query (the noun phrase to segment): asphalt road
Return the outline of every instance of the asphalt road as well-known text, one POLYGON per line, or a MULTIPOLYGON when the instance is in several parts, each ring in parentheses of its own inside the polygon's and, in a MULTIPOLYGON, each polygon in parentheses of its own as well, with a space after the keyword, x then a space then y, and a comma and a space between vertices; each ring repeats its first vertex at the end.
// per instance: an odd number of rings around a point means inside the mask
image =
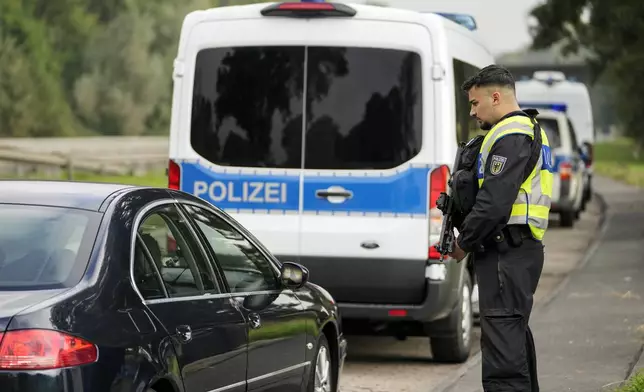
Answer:
MULTIPOLYGON (((428 338, 410 338, 405 341, 398 341, 392 338, 348 336, 348 358, 341 380, 340 392, 403 392, 432 391, 455 376, 462 369, 462 365, 446 365, 432 362, 428 338)), ((581 260, 597 232, 600 214, 598 202, 593 202, 572 229, 559 227, 555 216, 552 222, 551 228, 546 237, 546 260, 535 301, 539 303, 548 297, 563 279, 581 260)), ((476 346, 471 355, 478 353, 479 329, 475 328, 475 338, 476 346)))

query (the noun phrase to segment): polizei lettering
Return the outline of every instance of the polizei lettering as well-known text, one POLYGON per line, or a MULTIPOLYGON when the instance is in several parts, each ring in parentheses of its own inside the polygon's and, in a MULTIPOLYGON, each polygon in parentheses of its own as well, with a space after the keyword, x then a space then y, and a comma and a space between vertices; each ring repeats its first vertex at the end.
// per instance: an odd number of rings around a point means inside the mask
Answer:
POLYGON ((253 181, 245 182, 234 182, 230 181, 226 182, 219 181, 215 181, 209 184, 204 181, 195 181, 194 186, 193 194, 198 197, 207 194, 212 201, 217 202, 225 201, 230 202, 269 203, 285 203, 287 200, 287 184, 278 182, 257 182, 253 181))

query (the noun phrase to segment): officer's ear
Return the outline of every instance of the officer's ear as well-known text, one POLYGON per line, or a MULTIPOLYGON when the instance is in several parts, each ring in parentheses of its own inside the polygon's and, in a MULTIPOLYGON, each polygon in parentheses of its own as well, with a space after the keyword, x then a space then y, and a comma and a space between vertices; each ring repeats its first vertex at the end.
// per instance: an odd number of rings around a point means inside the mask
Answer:
POLYGON ((497 90, 493 90, 492 94, 491 95, 492 101, 492 105, 495 106, 500 104, 501 100, 501 92, 497 90))

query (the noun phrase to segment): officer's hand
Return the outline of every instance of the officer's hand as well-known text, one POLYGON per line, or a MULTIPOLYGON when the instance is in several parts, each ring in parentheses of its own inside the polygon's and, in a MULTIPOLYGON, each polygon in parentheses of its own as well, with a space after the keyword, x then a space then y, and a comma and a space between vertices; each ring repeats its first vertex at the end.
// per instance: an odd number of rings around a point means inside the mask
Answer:
POLYGON ((450 253, 449 252, 449 256, 460 262, 461 260, 465 258, 466 254, 464 250, 461 249, 456 241, 454 243, 454 251, 450 253))

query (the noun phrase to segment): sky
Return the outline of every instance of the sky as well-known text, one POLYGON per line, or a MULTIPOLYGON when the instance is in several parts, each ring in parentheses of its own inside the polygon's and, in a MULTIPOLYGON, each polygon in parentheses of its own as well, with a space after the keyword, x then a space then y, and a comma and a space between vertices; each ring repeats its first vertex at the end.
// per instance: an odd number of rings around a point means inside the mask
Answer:
POLYGON ((531 9, 545 1, 543 0, 381 0, 386 2, 391 6, 402 6, 402 8, 414 7, 420 7, 428 11, 438 11, 466 13, 472 15, 477 21, 479 32, 493 54, 498 55, 505 52, 519 50, 531 43, 531 38, 528 31, 528 15, 531 9))

